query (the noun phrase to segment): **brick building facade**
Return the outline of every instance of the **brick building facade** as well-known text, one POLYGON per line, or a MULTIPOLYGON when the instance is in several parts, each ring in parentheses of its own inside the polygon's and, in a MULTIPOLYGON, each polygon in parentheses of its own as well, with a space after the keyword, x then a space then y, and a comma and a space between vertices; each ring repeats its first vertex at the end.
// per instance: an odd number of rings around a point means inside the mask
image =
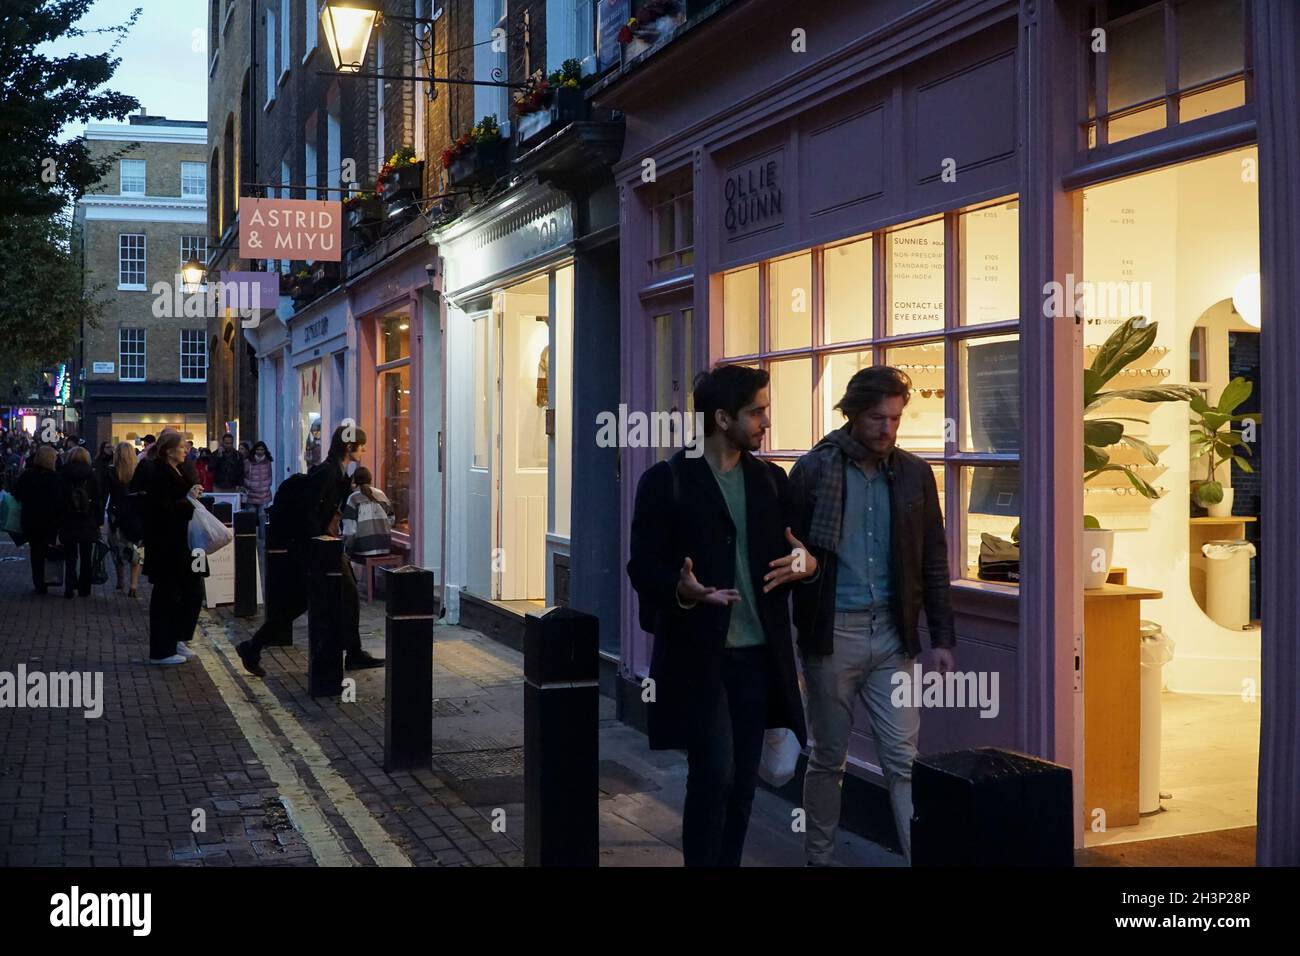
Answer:
POLYGON ((176 297, 177 277, 184 262, 195 257, 201 262, 207 255, 206 205, 207 201, 206 124, 202 121, 180 121, 141 114, 129 117, 129 124, 91 124, 84 135, 95 158, 114 157, 104 178, 76 204, 76 243, 82 260, 86 286, 107 306, 98 325, 82 328, 75 371, 81 390, 82 435, 91 443, 139 440, 169 424, 200 445, 209 438, 204 411, 207 364, 205 321, 194 296, 176 297))

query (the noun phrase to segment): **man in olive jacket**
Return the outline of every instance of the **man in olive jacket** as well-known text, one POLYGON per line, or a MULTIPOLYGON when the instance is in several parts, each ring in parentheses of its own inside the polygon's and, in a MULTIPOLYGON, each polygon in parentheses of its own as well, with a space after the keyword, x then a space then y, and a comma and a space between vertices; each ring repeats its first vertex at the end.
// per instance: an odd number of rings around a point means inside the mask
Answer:
POLYGON ((683 822, 683 852, 686 866, 740 866, 766 729, 790 728, 803 745, 806 736, 789 623, 788 585, 815 574, 816 564, 791 533, 788 477, 779 466, 753 457, 768 426, 768 372, 741 366, 720 366, 696 379, 695 406, 704 419, 703 455, 694 457, 683 451, 647 470, 638 484, 630 543, 629 577, 641 600, 642 626, 654 634, 647 719, 651 749, 687 749, 688 777, 683 822))
POLYGON ((955 633, 951 608, 945 535, 934 475, 928 462, 895 446, 898 427, 910 394, 911 380, 896 368, 875 365, 855 373, 837 407, 848 420, 795 463, 790 482, 798 504, 794 527, 820 566, 817 577, 794 591, 794 616, 808 697, 808 714, 814 740, 804 781, 807 862, 811 865, 829 865, 840 812, 840 794, 856 699, 861 699, 868 712, 905 857, 910 861, 911 773, 920 727, 919 709, 894 701, 895 673, 911 673, 914 659, 922 653, 917 624, 923 607, 936 666, 945 673, 954 667, 955 633))

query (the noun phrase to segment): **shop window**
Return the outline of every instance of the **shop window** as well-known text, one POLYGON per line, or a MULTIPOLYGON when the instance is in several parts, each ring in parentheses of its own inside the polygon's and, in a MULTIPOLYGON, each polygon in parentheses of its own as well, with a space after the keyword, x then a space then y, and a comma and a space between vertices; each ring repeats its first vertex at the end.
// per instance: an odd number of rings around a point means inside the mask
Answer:
POLYGON ((693 265, 693 195, 688 181, 686 185, 666 188, 661 194, 650 212, 654 234, 654 256, 652 260, 652 271, 657 274, 693 265))
POLYGON ((119 355, 118 360, 119 380, 141 382, 146 378, 146 333, 145 329, 129 328, 119 328, 119 355))
POLYGON ((750 265, 721 276, 723 360, 762 367, 770 372, 771 426, 762 455, 788 469, 822 435, 845 422, 836 407, 852 374, 879 361, 903 370, 914 383, 899 431, 899 446, 931 462, 944 514, 952 519, 947 535, 964 543, 951 570, 956 577, 976 577, 980 536, 986 532, 1007 539, 1018 520, 1019 406, 1018 331, 1019 323, 1018 202, 1004 201, 897 227, 778 260, 750 265), (808 286, 806 314, 782 308, 802 282, 808 286), (888 303, 888 316, 876 324, 872 302, 888 303), (957 302, 946 301, 946 288, 958 290, 957 302))
POLYGON ((1092 8, 1092 28, 1085 37, 1088 48, 1089 115, 1084 125, 1089 149, 1110 143, 1117 143, 1174 125, 1240 107, 1247 103, 1244 0, 1163 0, 1140 2, 1129 0, 1098 0, 1092 8), (1105 50, 1097 50, 1097 29, 1104 32, 1105 50))
POLYGON ((410 531, 411 441, 410 428, 411 396, 410 318, 405 312, 381 317, 377 324, 377 344, 380 423, 379 472, 375 477, 391 501, 395 514, 395 530, 410 531))
POLYGON ((944 219, 938 219, 890 232, 886 241, 888 277, 887 283, 889 310, 887 327, 889 335, 898 335, 941 330, 944 323, 944 219))
POLYGON ((825 317, 824 340, 828 343, 865 341, 873 336, 873 245, 870 237, 826 248, 823 254, 823 289, 825 317))
POLYGON ((322 370, 321 362, 315 361, 299 368, 299 425, 302 444, 302 452, 300 470, 308 470, 321 462, 328 447, 328 435, 325 440, 325 449, 322 448, 322 424, 321 420, 322 370))

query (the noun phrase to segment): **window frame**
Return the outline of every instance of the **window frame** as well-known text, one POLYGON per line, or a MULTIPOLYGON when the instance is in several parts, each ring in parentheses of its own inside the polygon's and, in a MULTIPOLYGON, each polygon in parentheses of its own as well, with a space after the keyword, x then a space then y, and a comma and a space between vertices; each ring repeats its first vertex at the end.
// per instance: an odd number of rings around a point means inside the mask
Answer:
MULTIPOLYGON (((180 329, 179 334, 179 380, 183 383, 203 383, 207 382, 208 357, 206 333, 206 329, 180 329), (186 376, 187 358, 191 360, 201 356, 202 362, 202 372, 198 377, 186 376), (197 337, 197 349, 193 348, 187 349, 186 335, 197 337)), ((190 341, 191 347, 195 342, 190 341)))
MULTIPOLYGON (((823 387, 828 356, 867 352, 873 364, 885 364, 892 349, 942 342, 944 442, 942 450, 919 450, 911 452, 942 472, 944 481, 942 496, 947 529, 949 573, 951 580, 983 584, 968 571, 966 556, 969 515, 963 497, 964 469, 971 467, 1019 468, 1024 446, 1023 423, 1016 453, 962 450, 966 414, 961 393, 963 344, 1020 334, 1021 318, 963 325, 965 301, 962 274, 961 217, 1018 201, 1018 195, 1012 194, 951 210, 874 229, 755 262, 741 263, 713 274, 719 293, 721 330, 725 330, 725 298, 720 295, 724 276, 758 266, 758 351, 742 355, 718 354, 712 361, 759 366, 771 373, 773 363, 793 359, 811 362, 812 391, 810 399, 811 435, 814 443, 840 422, 825 422, 823 387), (937 221, 943 221, 945 250, 943 266, 944 302, 942 327, 932 330, 889 334, 890 291, 888 287, 890 234, 937 221), (866 338, 829 343, 825 341, 824 255, 827 249, 871 238, 872 276, 870 333, 866 338), (811 254, 810 345, 779 350, 771 348, 769 266, 773 262, 805 254, 811 254)), ((789 468, 808 449, 772 448, 770 428, 757 456, 789 468)), ((715 340, 725 342, 725 332, 715 340)))
MULTIPOLYGON (((118 380, 124 382, 143 382, 147 380, 147 329, 131 327, 119 327, 118 358, 118 380), (139 377, 127 376, 126 372, 127 364, 123 359, 129 354, 132 358, 132 368, 135 364, 134 358, 138 355, 140 371, 139 377), (134 336, 137 332, 139 337, 139 352, 133 350, 129 353, 124 350, 124 336, 134 336)), ((130 344, 135 344, 133 339, 130 344)))
POLYGON ((181 198, 206 199, 208 182, 207 169, 207 164, 202 162, 182 161, 180 165, 181 169, 181 198), (202 184, 202 192, 186 192, 187 167, 193 168, 197 166, 202 184))
POLYGON ((146 233, 119 233, 118 262, 118 278, 117 287, 118 291, 148 291, 147 266, 148 257, 147 252, 148 245, 146 233), (139 272, 142 281, 138 283, 123 281, 126 246, 126 240, 137 239, 141 240, 139 246, 140 255, 138 260, 140 265, 139 272))
POLYGON ((1190 0, 1162 0, 1149 6, 1118 17, 1108 18, 1107 0, 1093 0, 1090 8, 1083 13, 1084 32, 1080 41, 1082 56, 1091 64, 1083 73, 1083 118, 1079 125, 1083 146, 1088 153, 1139 140, 1146 136, 1176 128, 1183 123, 1226 114, 1239 107, 1233 107, 1185 121, 1180 118, 1181 101, 1194 95, 1233 85, 1240 81, 1243 85, 1243 107, 1255 102, 1251 12, 1249 0, 1241 0, 1243 45, 1241 70, 1181 87, 1179 77, 1178 10, 1190 0), (1109 109, 1108 61, 1110 30, 1154 14, 1157 9, 1162 20, 1164 93, 1114 110, 1109 109), (1109 128, 1113 122, 1145 113, 1164 103, 1163 124, 1158 128, 1112 141, 1109 128), (1092 33, 1094 29, 1106 30, 1107 50, 1104 55, 1091 53, 1092 33))
POLYGON ((119 159, 119 194, 123 196, 147 196, 147 161, 143 159, 125 159, 119 159), (140 170, 139 180, 141 184, 139 190, 126 190, 126 169, 128 164, 139 164, 140 170))
POLYGON ((655 278, 694 267, 694 193, 692 179, 684 177, 680 182, 663 186, 653 199, 649 210, 651 230, 651 254, 648 261, 650 275, 655 278), (660 218, 665 207, 672 207, 674 217, 673 230, 673 248, 666 250, 660 248, 660 218), (692 238, 689 244, 684 241, 684 222, 690 220, 692 228, 692 238), (659 264, 668 259, 672 265, 668 268, 660 269, 659 264), (683 258, 688 254, 692 257, 690 262, 683 262, 683 258))

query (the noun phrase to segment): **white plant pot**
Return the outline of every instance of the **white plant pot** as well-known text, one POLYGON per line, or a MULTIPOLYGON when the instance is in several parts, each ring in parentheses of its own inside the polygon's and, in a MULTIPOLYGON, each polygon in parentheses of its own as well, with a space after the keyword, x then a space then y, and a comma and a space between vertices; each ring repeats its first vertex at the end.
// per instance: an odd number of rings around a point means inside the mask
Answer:
POLYGON ((1105 529, 1089 529, 1085 528, 1083 532, 1083 549, 1084 589, 1095 589, 1104 586, 1110 570, 1113 552, 1114 531, 1105 529))
POLYGON ((1223 490, 1223 496, 1220 502, 1206 505, 1209 517, 1231 517, 1234 497, 1234 489, 1226 486, 1223 490))

